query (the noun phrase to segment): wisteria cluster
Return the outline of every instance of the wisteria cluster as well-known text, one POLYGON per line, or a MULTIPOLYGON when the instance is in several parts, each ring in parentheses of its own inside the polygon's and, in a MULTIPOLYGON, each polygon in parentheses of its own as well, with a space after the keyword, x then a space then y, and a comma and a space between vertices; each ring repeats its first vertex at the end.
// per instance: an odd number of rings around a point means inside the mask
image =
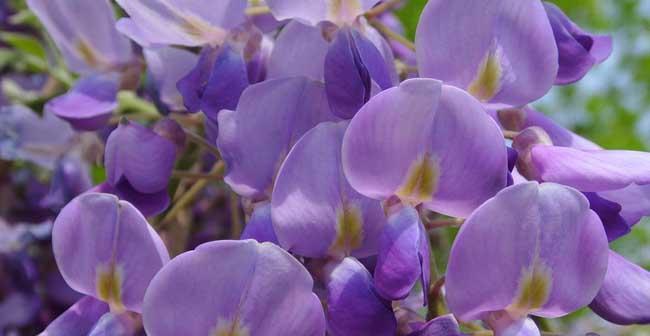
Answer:
MULTIPOLYGON (((37 113, 23 105, 0 106, 0 158, 29 163, 51 173, 51 184, 41 186, 24 208, 45 223, 38 227, 0 223, 0 276, 11 265, 21 265, 24 240, 51 239, 55 263, 53 292, 77 301, 44 329, 43 336, 130 335, 171 336, 360 335, 439 336, 479 335, 522 336, 548 334, 546 319, 561 317, 587 306, 602 318, 621 325, 650 323, 650 273, 609 249, 608 243, 627 234, 650 210, 650 153, 606 149, 564 128, 529 106, 556 85, 571 85, 611 55, 612 37, 591 34, 578 27, 556 5, 538 0, 429 0, 420 17, 414 44, 405 38, 393 13, 402 0, 88 0, 27 0, 28 6, 48 32, 51 69, 58 61, 68 69, 49 70, 46 79, 31 83, 50 95, 37 113), (459 226, 448 252, 435 237, 436 229, 459 226), (66 293, 65 284, 78 293, 66 293)), ((0 305, 0 329, 23 324, 42 304, 21 278, 0 284, 0 297, 11 298, 13 305, 0 305)))

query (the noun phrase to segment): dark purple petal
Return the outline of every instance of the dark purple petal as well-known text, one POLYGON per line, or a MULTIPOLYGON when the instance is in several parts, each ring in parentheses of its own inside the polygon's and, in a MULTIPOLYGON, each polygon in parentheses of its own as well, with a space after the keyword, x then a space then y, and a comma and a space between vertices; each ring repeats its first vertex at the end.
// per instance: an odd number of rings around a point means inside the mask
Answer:
POLYGON ((243 196, 263 198, 270 194, 277 171, 294 143, 307 131, 321 122, 336 119, 330 112, 326 99, 323 84, 303 77, 286 78, 270 80, 250 86, 245 90, 235 111, 225 110, 218 114, 219 136, 217 144, 227 165, 228 171, 225 180, 233 190, 243 196))
POLYGON ((557 74, 558 66, 558 54, 551 27, 542 4, 540 0, 486 0, 479 3, 472 0, 434 0, 428 2, 420 18, 416 35, 416 44, 419 72, 420 76, 438 79, 467 91, 483 102, 513 106, 521 106, 536 100, 546 94, 552 86, 557 74))
POLYGON ((590 207, 600 218, 603 224, 609 241, 612 241, 630 232, 632 223, 628 223, 621 215, 622 206, 618 203, 607 200, 596 193, 586 192, 588 193, 584 193, 590 203, 590 207))
POLYGON ((137 123, 123 119, 119 126, 110 135, 106 143, 105 158, 105 163, 107 174, 107 180, 113 187, 117 187, 124 179, 137 191, 143 193, 156 193, 166 189, 175 163, 177 147, 174 142, 137 123))
POLYGON ((253 240, 239 241, 219 241, 203 244, 193 251, 187 252, 175 258, 156 275, 146 293, 144 312, 144 325, 148 334, 160 336, 251 335, 267 336, 288 335, 325 336, 325 319, 320 301, 312 292, 313 280, 307 271, 296 259, 274 244, 266 243, 261 244, 253 240))
POLYGON ((165 246, 160 238, 142 215, 128 202, 120 201, 114 196, 107 194, 87 193, 78 197, 64 207, 55 221, 52 234, 52 242, 55 259, 62 275, 71 288, 106 302, 113 308, 119 310, 126 309, 140 313, 145 291, 154 275, 169 259, 165 246))
POLYGON ((261 243, 264 242, 270 242, 279 245, 279 243, 273 227, 271 215, 271 203, 267 203, 256 207, 252 214, 250 219, 246 225, 240 239, 244 240, 247 239, 254 239, 261 243))
POLYGON ((49 101, 44 108, 48 111, 65 120, 71 124, 75 129, 83 131, 93 131, 98 130, 106 126, 114 111, 118 106, 117 98, 118 86, 118 81, 117 76, 92 76, 80 79, 70 91, 63 95, 49 101))
POLYGON ((351 119, 364 104, 370 99, 373 82, 383 90, 391 86, 391 81, 382 55, 372 43, 355 29, 347 27, 340 30, 328 50, 325 60, 325 70, 324 74, 326 91, 328 95, 328 100, 334 114, 344 119, 351 119))
POLYGON ((127 180, 122 180, 116 187, 107 182, 100 184, 91 190, 91 192, 106 193, 115 195, 120 199, 129 202, 139 210, 146 217, 154 216, 161 213, 167 209, 171 201, 167 189, 153 193, 143 193, 136 190, 131 186, 127 180))
POLYGON ((90 177, 88 164, 76 155, 72 154, 65 156, 58 161, 55 169, 52 175, 49 193, 41 202, 42 206, 53 208, 58 210, 71 200, 82 193, 92 188, 92 182, 90 177))
POLYGON ((201 111, 214 120, 219 112, 223 109, 235 109, 242 93, 249 84, 248 80, 247 67, 242 54, 234 49, 230 45, 226 44, 219 48, 205 47, 202 52, 197 64, 188 74, 179 80, 177 87, 182 96, 186 108, 191 112, 201 111))
POLYGON ((80 300, 57 318, 44 330, 41 336, 87 336, 97 322, 103 315, 109 311, 109 305, 90 296, 86 296, 80 300))
POLYGON ((613 251, 610 251, 608 267, 604 282, 600 290, 594 300, 589 307, 597 314, 603 318, 613 323, 624 325, 633 324, 646 324, 650 323, 650 272, 632 263, 613 251))
MULTIPOLYGON (((638 223, 644 216, 650 216, 650 185, 639 186, 637 185, 631 185, 622 189, 602 192, 598 195, 607 200, 615 203, 621 205, 621 210, 619 214, 625 222, 626 226, 631 227, 638 223)), ((608 234, 610 240, 616 238, 616 235, 613 236, 608 234)), ((623 233, 624 230, 618 231, 623 233)))
POLYGON ((601 222, 595 213, 589 209, 588 200, 577 190, 551 183, 526 182, 506 188, 481 206, 464 222, 451 250, 446 277, 446 298, 451 311, 461 320, 486 319, 489 312, 503 312, 514 320, 525 318, 528 313, 545 317, 562 316, 588 304, 597 293, 602 283, 607 266, 607 238, 601 222))
POLYGON ((599 35, 594 35, 584 31, 567 17, 558 6, 549 2, 544 2, 544 6, 546 10, 554 34, 558 49, 559 57, 559 67, 558 74, 555 84, 564 85, 573 83, 584 77, 593 66, 606 60, 612 54, 613 42, 611 36, 599 35))
POLYGON ((328 256, 341 257, 352 255, 360 257, 366 257, 377 253, 380 235, 385 223, 385 216, 380 202, 361 195, 350 186, 343 174, 341 163, 341 142, 348 123, 343 121, 338 123, 326 122, 317 126, 305 134, 295 145, 286 158, 279 171, 271 198, 273 225, 281 246, 287 250, 306 257, 320 258, 328 256))
POLYGON ((328 331, 334 336, 357 335, 379 336, 383 335, 392 336, 396 334, 397 323, 390 302, 379 297, 375 291, 371 275, 360 262, 353 258, 349 257, 344 259, 337 265, 332 270, 327 281, 328 296, 327 305, 328 331))
MULTIPOLYGON (((394 214, 390 217, 382 235, 377 263, 374 273, 375 286, 379 294, 383 297, 390 300, 400 300, 406 298, 417 281, 421 280, 422 288, 429 289, 429 260, 430 254, 428 240, 425 229, 420 220, 418 212, 414 208, 406 207, 399 212, 394 214)), ((427 296, 424 295, 425 306, 427 296)))

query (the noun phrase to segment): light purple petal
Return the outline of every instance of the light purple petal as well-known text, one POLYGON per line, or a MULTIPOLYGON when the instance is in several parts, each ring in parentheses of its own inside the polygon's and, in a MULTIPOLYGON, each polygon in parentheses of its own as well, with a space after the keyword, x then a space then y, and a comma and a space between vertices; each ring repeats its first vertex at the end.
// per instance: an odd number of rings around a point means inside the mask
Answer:
POLYGON ((409 334, 409 336, 459 336, 464 335, 460 332, 460 328, 458 323, 452 314, 447 314, 435 318, 429 321, 425 324, 417 331, 413 333, 409 334))
POLYGON ((157 134, 151 130, 134 122, 124 121, 110 135, 107 141, 105 155, 105 163, 107 174, 107 179, 115 188, 124 178, 136 190, 142 193, 155 193, 166 189, 175 163, 176 155, 176 144, 170 140, 157 134))
POLYGON ((295 142, 307 131, 321 122, 335 119, 331 114, 327 105, 324 89, 321 83, 302 77, 293 77, 266 81, 249 87, 244 91, 236 111, 224 110, 218 114, 219 136, 217 144, 227 165, 228 172, 224 180, 240 195, 248 197, 270 195, 276 173, 285 157, 295 142))
POLYGON ((44 107, 46 110, 71 124, 73 128, 83 131, 96 131, 106 126, 114 110, 118 107, 117 94, 119 85, 117 76, 90 76, 85 78, 80 79, 70 91, 63 95, 50 100, 44 107))
POLYGON ((608 267, 604 282, 598 294, 590 305, 590 308, 601 317, 613 323, 624 325, 633 324, 646 324, 650 323, 650 272, 632 263, 613 251, 610 251, 608 267))
POLYGON ((543 96, 552 86, 558 70, 558 54, 552 30, 541 1, 535 0, 488 0, 478 3, 471 0, 458 0, 450 2, 445 0, 433 0, 428 2, 419 21, 416 38, 418 64, 420 76, 438 79, 468 91, 484 102, 514 106, 522 106, 543 96))
POLYGON ((244 240, 247 239, 254 239, 260 242, 270 242, 279 245, 279 243, 273 227, 271 215, 271 203, 265 203, 265 204, 257 206, 253 212, 250 219, 247 223, 242 234, 240 239, 244 240))
POLYGON ((84 294, 103 300, 117 309, 125 309, 140 312, 145 291, 154 275, 169 259, 167 252, 162 241, 145 219, 130 203, 124 202, 109 194, 87 193, 76 198, 63 209, 55 221, 52 234, 54 255, 62 275, 70 287, 84 294))
POLYGON ((571 84, 583 78, 592 67, 608 58, 612 52, 613 42, 611 36, 597 35, 590 34, 584 31, 568 18, 562 10, 554 4, 547 2, 543 3, 553 30, 558 49, 559 57, 559 65, 558 76, 555 83, 560 85, 571 84))
POLYGON ((576 190, 556 184, 529 182, 508 187, 480 207, 464 222, 451 250, 446 279, 446 298, 451 311, 462 320, 484 319, 487 313, 506 310, 513 319, 523 318, 529 313, 545 317, 556 317, 564 315, 588 304, 596 294, 602 283, 607 265, 607 239, 602 224, 594 212, 590 210, 588 200, 576 190))
POLYGON ((283 29, 280 33, 276 41, 268 62, 268 72, 267 76, 269 79, 296 76, 305 76, 317 80, 323 79, 324 65, 326 55, 328 51, 329 43, 324 39, 321 27, 314 27, 306 25, 297 21, 290 21, 283 29))
MULTIPOLYGON (((386 299, 399 300, 406 298, 417 281, 422 279, 422 288, 429 289, 429 246, 426 231, 420 220, 418 212, 414 208, 406 207, 391 216, 382 234, 378 259, 374 274, 375 285, 379 294, 386 299)), ((426 295, 424 295, 426 305, 426 295)))
POLYGON ((58 159, 72 147, 75 137, 75 133, 69 125, 46 110, 42 118, 28 108, 20 105, 0 107, 0 157, 6 160, 24 160, 29 161, 48 169, 53 169, 58 159))
POLYGON ((325 319, 320 301, 312 292, 313 281, 306 269, 293 257, 277 246, 269 243, 260 244, 252 240, 238 241, 219 241, 204 244, 175 258, 156 275, 147 291, 144 310, 144 325, 148 334, 157 336, 178 335, 197 336, 225 334, 271 336, 284 334, 291 335, 325 335, 325 319))
POLYGON ((536 145, 531 148, 532 161, 536 177, 541 181, 561 183, 587 192, 595 192, 619 189, 626 187, 632 184, 642 185, 650 183, 650 172, 647 168, 650 164, 650 154, 643 152, 616 150, 579 150, 571 148, 541 145, 536 145))
POLYGON ((88 74, 118 68, 132 61, 132 49, 129 41, 115 29, 115 19, 113 10, 109 1, 103 0, 90 1, 82 0, 28 0, 28 6, 34 12, 45 26, 48 32, 61 52, 68 67, 73 71, 84 74, 88 74))
POLYGON ((169 107, 173 111, 180 111, 184 110, 183 99, 176 86, 177 82, 191 70, 196 64, 199 57, 195 54, 186 50, 168 47, 161 48, 150 48, 143 51, 147 64, 149 70, 155 82, 160 95, 161 101, 169 107))
POLYGON ((353 23, 356 18, 374 6, 380 0, 304 0, 300 1, 286 0, 266 0, 267 5, 270 7, 271 11, 277 20, 296 19, 314 25, 322 21, 329 21, 340 25, 353 23))
POLYGON ((638 223, 644 216, 650 216, 650 185, 639 186, 637 185, 631 185, 625 188, 617 190, 607 191, 599 193, 600 196, 609 201, 619 204, 621 208, 619 215, 623 218, 627 225, 630 227, 638 223))
POLYGON ((139 1, 123 0, 116 1, 131 17, 119 20, 117 27, 120 31, 144 47, 149 47, 157 45, 176 45, 187 46, 218 45, 225 40, 228 30, 234 28, 246 20, 244 12, 247 5, 247 0, 222 0, 217 2, 206 0, 143 0, 139 1))
POLYGON ((506 312, 502 311, 498 311, 489 314, 488 318, 485 320, 488 325, 493 331, 495 335, 502 336, 540 336, 540 332, 534 321, 532 319, 525 317, 514 319, 506 312))
POLYGON ((352 120, 343 141, 343 166, 350 184, 359 192, 369 197, 385 200, 395 194, 412 205, 423 203, 430 209, 450 215, 464 217, 484 201, 506 186, 508 172, 506 150, 501 133, 495 123, 486 115, 478 101, 460 90, 431 79, 414 79, 403 82, 399 87, 386 90, 373 97, 357 114, 352 120))
POLYGON ((101 316, 108 312, 109 308, 107 304, 87 295, 72 306, 51 323, 39 336, 87 336, 101 316))
POLYGON ((322 123, 305 134, 295 145, 280 168, 272 196, 272 209, 273 225, 281 246, 287 250, 302 256, 320 258, 330 255, 338 257, 352 255, 360 257, 366 257, 377 253, 380 235, 385 223, 385 216, 379 201, 367 198, 353 190, 343 175, 341 163, 341 143, 348 122, 322 123))
POLYGON ((379 336, 381 335, 392 336, 396 334, 396 320, 390 302, 384 300, 377 295, 374 288, 371 275, 360 262, 353 258, 349 257, 344 259, 337 265, 332 270, 327 281, 328 292, 327 305, 328 331, 334 336, 357 335, 379 336))
POLYGON ((93 328, 88 334, 88 336, 134 336, 139 328, 136 320, 129 315, 129 313, 114 313, 110 312, 103 315, 97 322, 93 328))

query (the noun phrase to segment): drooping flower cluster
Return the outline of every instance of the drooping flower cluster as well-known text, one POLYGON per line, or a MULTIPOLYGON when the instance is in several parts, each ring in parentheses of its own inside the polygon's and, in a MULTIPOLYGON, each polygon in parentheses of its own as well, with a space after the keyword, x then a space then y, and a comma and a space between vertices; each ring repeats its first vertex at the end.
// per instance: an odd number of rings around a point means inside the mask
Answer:
POLYGON ((400 1, 358 0, 118 0, 116 5, 125 16, 117 19, 108 0, 28 0, 29 7, 45 26, 71 73, 80 76, 68 90, 45 103, 42 119, 21 105, 0 108, 0 157, 25 160, 55 170, 48 204, 59 212, 52 226, 52 246, 56 263, 66 284, 84 296, 46 328, 42 335, 256 336, 261 335, 371 335, 458 336, 476 320, 496 335, 541 335, 531 316, 556 319, 586 306, 605 319, 619 324, 650 323, 650 274, 609 249, 608 243, 628 233, 650 210, 650 153, 605 149, 563 128, 529 106, 555 86, 575 83, 612 53, 611 37, 587 34, 554 5, 537 0, 429 0, 421 15, 414 44, 388 28, 395 23, 391 11, 400 1), (230 240, 198 239, 202 231, 192 219, 217 216, 203 207, 199 197, 217 198, 204 190, 212 180, 224 181, 212 191, 229 193, 230 240), (104 176, 95 187, 81 170, 94 163, 78 154, 82 135, 99 134, 104 176), (442 275, 433 257, 437 241, 430 239, 430 229, 460 225, 442 275), (242 231, 237 225, 243 215, 248 220, 242 231))

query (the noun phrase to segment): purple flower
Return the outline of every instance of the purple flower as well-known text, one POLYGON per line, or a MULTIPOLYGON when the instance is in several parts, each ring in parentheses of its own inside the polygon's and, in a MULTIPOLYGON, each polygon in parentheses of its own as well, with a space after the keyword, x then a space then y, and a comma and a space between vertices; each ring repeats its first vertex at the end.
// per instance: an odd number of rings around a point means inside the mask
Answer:
POLYGON ((40 336, 87 336, 92 330, 97 321, 105 314, 109 312, 109 306, 104 302, 98 300, 90 296, 86 296, 72 306, 51 323, 43 332, 40 336))
POLYGON ((251 240, 239 241, 218 241, 204 244, 173 259, 155 276, 146 294, 144 309, 144 326, 148 334, 160 336, 173 335, 201 336, 208 335, 325 335, 325 319, 320 301, 312 292, 313 280, 304 267, 293 257, 275 245, 268 243, 261 244, 251 240))
POLYGON ((381 53, 370 40, 355 29, 345 27, 339 30, 326 55, 324 64, 325 68, 324 77, 326 90, 330 106, 334 114, 344 119, 351 119, 364 104, 369 100, 373 93, 391 87, 392 83, 386 63, 381 53))
POLYGON ((479 102, 463 91, 430 79, 412 79, 401 83, 399 87, 388 89, 373 97, 353 118, 343 140, 343 167, 348 181, 359 193, 375 199, 388 199, 396 194, 403 202, 413 205, 423 204, 429 209, 453 216, 464 217, 486 200, 506 186, 508 172, 506 150, 501 133, 496 125, 485 113, 479 102))
POLYGON ((365 267, 356 259, 348 257, 334 265, 330 265, 332 268, 327 277, 327 308, 328 332, 334 336, 357 335, 361 336, 370 335, 392 336, 396 334, 397 323, 390 302, 381 298, 376 292, 371 275, 365 267))
POLYGON ((115 29, 115 19, 111 5, 107 0, 88 1, 84 0, 28 0, 28 4, 31 10, 39 17, 61 52, 67 65, 71 70, 81 74, 89 74, 119 69, 131 62, 133 56, 130 42, 115 29))
POLYGON ((313 25, 323 21, 328 21, 341 26, 354 23, 357 18, 375 5, 380 0, 312 0, 308 1, 294 0, 266 0, 267 5, 270 7, 271 11, 277 20, 295 19, 313 25))
POLYGON ((261 243, 266 242, 270 242, 279 245, 279 243, 273 227, 271 213, 271 203, 265 203, 256 207, 252 214, 250 219, 247 223, 241 237, 242 240, 249 239, 254 239, 261 243))
POLYGON ((41 118, 35 112, 24 106, 15 105, 0 107, 0 157, 6 160, 24 160, 29 161, 49 169, 53 169, 59 157, 69 150, 75 140, 75 134, 68 124, 46 111, 41 118))
POLYGON ((70 123, 71 126, 77 130, 84 131, 93 131, 98 130, 106 126, 114 111, 118 106, 117 98, 118 86, 119 85, 117 76, 113 74, 107 75, 96 75, 83 78, 76 83, 73 89, 63 95, 50 100, 45 106, 45 110, 70 123))
POLYGON ((461 320, 484 319, 498 334, 509 329, 533 329, 525 319, 530 314, 549 318, 562 316, 587 305, 595 297, 603 282, 607 268, 607 239, 599 218, 589 207, 587 199, 577 190, 551 183, 528 182, 508 187, 482 205, 465 221, 451 249, 446 280, 446 298, 450 309, 461 320))
POLYGON ((420 326, 418 330, 414 332, 409 334, 408 336, 460 336, 465 335, 460 332, 460 328, 457 321, 451 313, 446 315, 440 316, 433 319, 420 326))
POLYGON ((203 111, 207 117, 213 120, 217 120, 217 114, 224 109, 235 109, 242 93, 249 83, 246 64, 242 53, 236 50, 227 43, 219 48, 205 47, 202 52, 196 66, 177 82, 178 91, 182 94, 184 103, 188 111, 193 112, 203 111))
POLYGON ((341 164, 341 145, 347 122, 322 123, 305 134, 295 145, 286 158, 279 171, 271 199, 273 224, 280 245, 287 250, 302 256, 317 258, 329 256, 341 258, 347 256, 367 257, 377 253, 381 231, 385 224, 385 216, 379 201, 367 198, 354 190, 345 178, 341 164))
POLYGON ((598 294, 590 305, 590 308, 601 317, 613 323, 625 325, 632 324, 646 324, 650 323, 650 272, 630 262, 615 252, 610 251, 608 267, 604 282, 598 294))
POLYGON ((421 281, 424 294, 424 304, 427 305, 427 293, 430 286, 430 253, 428 236, 416 210, 409 207, 405 207, 390 217, 382 234, 377 264, 374 271, 374 279, 377 290, 382 297, 392 300, 400 300, 407 297, 417 281, 421 281))
POLYGON ((87 193, 76 198, 61 211, 54 224, 52 235, 53 249, 57 264, 68 285, 77 291, 108 303, 113 311, 127 310, 137 312, 141 311, 145 291, 154 275, 170 258, 162 241, 143 216, 133 205, 109 194, 87 193))
POLYGON ((428 2, 420 18, 417 30, 416 41, 419 72, 421 76, 438 79, 467 91, 483 102, 500 105, 521 106, 540 98, 551 88, 558 72, 558 53, 552 30, 542 3, 538 0, 489 0, 478 2, 471 0, 456 0, 451 2, 444 0, 434 0, 428 2))
POLYGON ((246 197, 263 198, 270 196, 277 171, 291 148, 304 133, 321 122, 335 120, 327 105, 324 87, 321 83, 302 77, 287 78, 270 80, 250 86, 244 91, 237 107, 236 111, 223 110, 218 115, 219 133, 217 144, 227 165, 228 171, 224 181, 239 194, 246 197))
MULTIPOLYGON (((175 140, 179 133, 182 134, 182 130, 176 132, 160 131, 152 130, 133 122, 123 119, 118 128, 111 133, 106 143, 105 163, 107 174, 107 183, 110 187, 102 188, 96 191, 113 193, 132 203, 147 215, 159 213, 166 208, 169 202, 167 191, 167 187, 175 162, 178 145, 175 140)), ((162 121, 167 123, 172 121, 162 121)))
POLYGON ((118 0, 117 2, 127 13, 131 17, 121 19, 117 24, 117 29, 143 47, 150 47, 164 45, 197 46, 210 45, 215 46, 221 44, 225 39, 229 30, 244 22, 246 18, 244 12, 247 5, 247 0, 227 0, 213 1, 207 0, 187 1, 153 0, 134 1, 128 0, 118 0))
POLYGON ((92 182, 90 177, 88 164, 83 161, 78 155, 72 154, 68 154, 60 159, 57 163, 52 175, 48 195, 40 202, 44 206, 59 210, 68 202, 82 193, 92 188, 92 182))
POLYGON ((160 48, 150 48, 144 50, 144 55, 151 77, 152 77, 158 92, 158 96, 160 100, 166 107, 172 111, 182 111, 186 108, 183 104, 183 98, 177 87, 177 82, 186 75, 197 64, 198 56, 189 51, 181 49, 169 47, 162 47, 160 48))
POLYGON ((305 76, 315 80, 322 80, 324 77, 324 65, 325 59, 329 46, 329 42, 325 39, 322 26, 309 26, 297 21, 291 21, 282 29, 277 38, 275 44, 268 61, 268 79, 301 76, 305 76))
POLYGON ((596 35, 590 34, 584 31, 567 17, 558 6, 549 2, 544 2, 545 9, 552 27, 558 49, 559 57, 559 69, 555 84, 564 85, 573 83, 583 78, 592 67, 604 61, 611 55, 613 46, 612 36, 606 35, 596 35))

